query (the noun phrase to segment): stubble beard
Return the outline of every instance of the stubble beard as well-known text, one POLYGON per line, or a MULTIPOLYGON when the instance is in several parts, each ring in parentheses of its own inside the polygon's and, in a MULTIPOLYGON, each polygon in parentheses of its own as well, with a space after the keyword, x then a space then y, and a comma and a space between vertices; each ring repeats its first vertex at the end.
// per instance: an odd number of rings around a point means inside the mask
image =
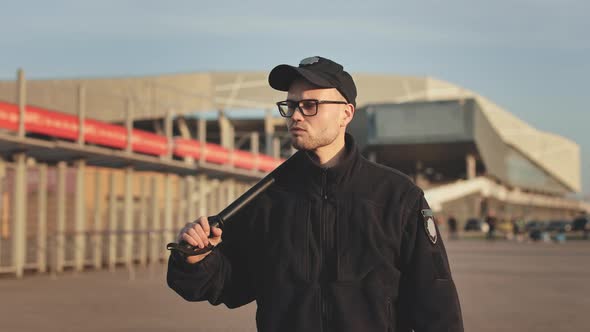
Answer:
POLYGON ((336 133, 333 137, 329 136, 326 132, 322 133, 325 134, 318 137, 312 137, 307 135, 303 136, 295 137, 291 136, 291 143, 294 148, 298 150, 302 150, 307 151, 314 150, 318 148, 332 144, 336 139, 338 135, 336 133))

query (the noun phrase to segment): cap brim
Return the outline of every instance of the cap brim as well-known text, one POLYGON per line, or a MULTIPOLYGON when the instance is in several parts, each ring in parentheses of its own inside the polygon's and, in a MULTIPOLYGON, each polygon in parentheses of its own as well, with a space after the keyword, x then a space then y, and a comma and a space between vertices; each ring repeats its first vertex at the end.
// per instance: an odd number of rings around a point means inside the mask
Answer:
POLYGON ((290 65, 283 64, 276 67, 270 72, 268 80, 271 87, 280 91, 288 91, 292 83, 298 78, 302 78, 319 87, 327 88, 334 87, 334 84, 320 75, 304 68, 290 66, 290 65))

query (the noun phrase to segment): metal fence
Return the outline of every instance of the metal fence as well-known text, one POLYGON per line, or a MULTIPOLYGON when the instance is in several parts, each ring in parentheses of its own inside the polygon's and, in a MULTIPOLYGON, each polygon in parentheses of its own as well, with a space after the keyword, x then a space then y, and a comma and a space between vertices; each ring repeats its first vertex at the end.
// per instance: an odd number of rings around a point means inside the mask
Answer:
POLYGON ((82 161, 71 165, 61 162, 56 165, 39 164, 27 158, 20 170, 18 162, 0 161, 0 273, 22 277, 26 272, 41 273, 59 273, 69 269, 76 271, 158 263, 167 258, 166 243, 173 241, 180 227, 201 215, 217 213, 251 185, 231 179, 212 179, 203 174, 194 176, 183 176, 151 172, 137 172, 130 168, 120 169, 88 167, 82 161))

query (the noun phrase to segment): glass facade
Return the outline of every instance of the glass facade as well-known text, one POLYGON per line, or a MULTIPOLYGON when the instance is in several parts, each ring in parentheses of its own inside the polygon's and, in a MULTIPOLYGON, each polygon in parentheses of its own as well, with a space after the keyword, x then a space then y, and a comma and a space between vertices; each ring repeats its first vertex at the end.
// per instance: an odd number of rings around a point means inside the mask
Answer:
POLYGON ((519 152, 513 148, 509 148, 505 158, 506 169, 509 183, 516 186, 556 193, 565 193, 570 191, 558 182, 552 177, 525 157, 519 152))

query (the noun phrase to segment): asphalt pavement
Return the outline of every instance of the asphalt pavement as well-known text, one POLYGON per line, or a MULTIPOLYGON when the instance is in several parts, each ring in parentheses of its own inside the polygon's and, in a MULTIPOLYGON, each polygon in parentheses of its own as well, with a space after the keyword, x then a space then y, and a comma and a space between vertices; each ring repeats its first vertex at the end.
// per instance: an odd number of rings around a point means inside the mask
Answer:
MULTIPOLYGON (((187 303, 166 286, 164 264, 130 270, 122 268, 112 271, 91 271, 75 274, 71 272, 56 276, 48 275, 28 275, 22 280, 0 277, 0 332, 36 331, 50 332, 75 331, 134 331, 141 332, 164 331, 255 331, 255 308, 252 304, 232 311, 222 306, 213 307, 207 303, 187 303)), ((461 301, 466 331, 530 331, 543 332, 588 330, 588 316, 590 312, 590 241, 571 241, 565 244, 521 243, 498 241, 492 243, 479 240, 447 241, 446 245, 450 256, 451 266, 461 301)))

